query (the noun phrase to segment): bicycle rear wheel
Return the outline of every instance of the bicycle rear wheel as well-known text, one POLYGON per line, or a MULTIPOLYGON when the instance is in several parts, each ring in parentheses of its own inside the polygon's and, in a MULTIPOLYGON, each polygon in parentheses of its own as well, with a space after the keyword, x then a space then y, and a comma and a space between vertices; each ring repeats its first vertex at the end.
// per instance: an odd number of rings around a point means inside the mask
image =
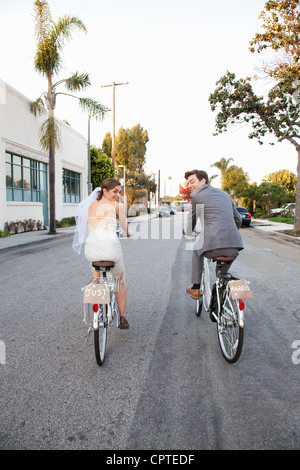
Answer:
POLYGON ((242 351, 244 335, 244 329, 239 324, 239 310, 238 301, 231 299, 229 293, 225 293, 223 302, 222 303, 221 312, 218 316, 217 328, 219 344, 223 355, 227 362, 234 363, 239 359, 242 351))
POLYGON ((98 314, 98 328, 94 329, 94 344, 96 360, 98 365, 101 366, 103 365, 105 359, 107 340, 107 323, 108 325, 107 316, 107 304, 102 304, 97 306, 99 307, 98 314))

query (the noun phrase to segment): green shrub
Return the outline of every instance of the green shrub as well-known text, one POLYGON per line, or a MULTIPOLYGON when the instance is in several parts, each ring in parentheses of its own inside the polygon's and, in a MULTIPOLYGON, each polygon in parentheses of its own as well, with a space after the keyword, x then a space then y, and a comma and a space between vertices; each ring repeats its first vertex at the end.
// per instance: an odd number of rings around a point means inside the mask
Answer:
POLYGON ((0 230, 0 238, 9 237, 10 235, 9 231, 5 230, 4 231, 0 230))
POLYGON ((62 228, 72 226, 76 224, 75 218, 74 216, 72 217, 68 217, 64 218, 59 221, 56 220, 56 224, 57 228, 62 228))

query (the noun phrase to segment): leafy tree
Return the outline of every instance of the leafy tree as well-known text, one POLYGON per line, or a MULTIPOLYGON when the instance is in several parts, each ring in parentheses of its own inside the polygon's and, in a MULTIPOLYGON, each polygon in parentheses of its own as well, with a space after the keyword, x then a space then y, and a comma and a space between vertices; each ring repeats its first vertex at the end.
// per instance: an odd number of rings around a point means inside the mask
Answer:
POLYGON ((286 188, 277 183, 271 183, 263 182, 256 188, 255 197, 257 204, 267 211, 269 204, 275 204, 277 203, 282 204, 286 197, 286 188))
POLYGON ((107 156, 111 156, 112 152, 112 137, 110 132, 107 132, 103 140, 102 146, 102 150, 107 156))
MULTIPOLYGON (((294 102, 292 94, 294 90, 290 82, 285 81, 281 81, 270 90, 266 99, 255 94, 252 87, 250 78, 237 80, 234 73, 227 72, 221 79, 217 81, 217 89, 210 95, 209 99, 212 111, 219 110, 215 120, 216 130, 215 136, 226 131, 229 125, 245 123, 251 123, 253 131, 247 136, 250 138, 257 138, 259 143, 263 144, 263 139, 267 133, 275 136, 279 142, 286 140, 294 146, 298 155, 298 172, 300 172, 300 137, 299 106, 294 102)), ((300 203, 296 205, 294 230, 300 230, 300 203)), ((296 201, 300 201, 300 180, 298 175, 297 181, 296 201)))
POLYGON ((269 174, 264 177, 263 181, 272 182, 277 183, 286 188, 289 201, 285 201, 288 202, 293 202, 295 199, 297 179, 296 175, 292 172, 286 169, 283 169, 269 174))
POLYGON ((249 178, 248 174, 244 172, 243 168, 233 165, 228 168, 223 172, 222 181, 222 189, 230 194, 232 198, 238 198, 244 195, 247 189, 248 185, 249 178))
POLYGON ((91 158, 91 180, 93 188, 101 186, 102 181, 108 178, 113 178, 113 167, 110 158, 104 153, 99 149, 93 146, 92 146, 90 150, 91 158))
POLYGON ((54 77, 58 74, 62 67, 61 51, 66 42, 70 40, 73 31, 77 29, 86 32, 86 28, 80 19, 74 16, 67 15, 58 19, 56 23, 53 21, 48 4, 46 0, 36 0, 34 4, 37 44, 37 48, 34 63, 35 69, 45 77, 47 78, 48 86, 48 91, 43 93, 37 100, 31 103, 31 110, 35 115, 44 113, 47 107, 48 113, 48 118, 43 124, 41 128, 40 143, 43 149, 49 151, 49 186, 50 198, 49 196, 50 216, 49 233, 52 234, 56 233, 55 211, 55 151, 60 145, 60 130, 58 122, 54 119, 54 110, 56 106, 56 99, 59 94, 63 94, 77 98, 82 109, 88 112, 96 118, 103 117, 105 113, 108 109, 92 99, 88 98, 79 98, 73 95, 57 91, 57 88, 63 84, 68 91, 77 92, 85 89, 91 84, 87 73, 80 74, 77 71, 68 78, 59 80, 54 83, 54 77))
MULTIPOLYGON (((153 187, 153 183, 150 177, 145 174, 144 167, 146 160, 146 145, 149 140, 148 133, 139 123, 130 129, 120 128, 116 137, 116 161, 117 165, 125 165, 126 173, 126 193, 128 205, 132 205, 136 200, 146 195, 146 191, 153 187)), ((103 142, 103 151, 108 152, 111 148, 111 137, 110 133, 107 133, 103 142)))
POLYGON ((179 184, 179 193, 181 197, 182 195, 183 200, 189 201, 190 199, 190 194, 191 192, 188 186, 188 182, 186 181, 183 185, 179 184))
POLYGON ((300 66, 299 62, 300 52, 300 13, 299 0, 270 0, 265 3, 265 8, 258 17, 264 21, 262 26, 264 32, 256 34, 254 38, 250 43, 250 51, 260 53, 267 49, 275 51, 279 56, 270 65, 267 63, 264 70, 269 76, 279 80, 294 79, 299 78, 300 66))
POLYGON ((147 130, 145 130, 138 124, 130 129, 129 128, 125 129, 122 126, 119 130, 116 139, 116 158, 117 164, 125 165, 128 170, 134 173, 138 173, 141 172, 146 161, 146 145, 149 140, 148 134, 147 130))

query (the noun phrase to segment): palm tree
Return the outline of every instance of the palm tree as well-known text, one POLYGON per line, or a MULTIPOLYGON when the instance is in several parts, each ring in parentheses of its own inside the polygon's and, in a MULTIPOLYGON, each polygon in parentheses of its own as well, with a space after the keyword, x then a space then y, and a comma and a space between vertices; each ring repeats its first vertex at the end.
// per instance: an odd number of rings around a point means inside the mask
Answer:
POLYGON ((54 22, 52 18, 48 4, 46 0, 36 0, 34 4, 37 44, 37 48, 34 62, 34 66, 37 71, 47 78, 48 84, 48 91, 43 93, 37 100, 31 103, 31 110, 35 115, 45 112, 45 102, 48 113, 48 118, 43 124, 41 128, 40 143, 43 149, 49 152, 49 199, 50 213, 49 234, 56 234, 55 209, 55 151, 60 145, 60 130, 58 122, 54 119, 54 111, 56 104, 56 99, 57 95, 62 94, 77 98, 82 109, 88 112, 96 118, 103 118, 108 109, 93 99, 87 98, 79 98, 68 93, 58 92, 57 87, 63 84, 68 91, 81 91, 91 84, 87 73, 80 74, 76 72, 66 79, 59 80, 54 83, 54 78, 58 73, 62 66, 61 51, 66 42, 71 39, 71 33, 76 29, 87 32, 86 28, 80 19, 74 16, 66 15, 54 22))
MULTIPOLYGON (((224 174, 229 167, 230 162, 233 161, 233 157, 232 159, 231 157, 227 159, 223 157, 221 159, 213 164, 209 165, 212 167, 215 167, 219 169, 221 172, 221 186, 223 190, 223 178, 224 174)), ((218 176, 216 175, 212 176, 214 177, 218 176)))

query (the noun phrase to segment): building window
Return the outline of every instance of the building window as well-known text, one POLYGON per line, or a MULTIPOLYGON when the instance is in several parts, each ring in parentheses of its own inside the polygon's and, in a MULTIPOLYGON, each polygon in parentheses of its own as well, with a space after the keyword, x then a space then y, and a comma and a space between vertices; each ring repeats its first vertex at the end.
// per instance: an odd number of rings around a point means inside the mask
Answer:
POLYGON ((47 191, 47 165, 41 162, 7 152, 6 153, 6 195, 7 201, 18 201, 41 202, 41 191, 47 191))
POLYGON ((63 169, 62 181, 63 187, 63 202, 66 203, 79 203, 80 201, 80 174, 69 170, 63 169))

